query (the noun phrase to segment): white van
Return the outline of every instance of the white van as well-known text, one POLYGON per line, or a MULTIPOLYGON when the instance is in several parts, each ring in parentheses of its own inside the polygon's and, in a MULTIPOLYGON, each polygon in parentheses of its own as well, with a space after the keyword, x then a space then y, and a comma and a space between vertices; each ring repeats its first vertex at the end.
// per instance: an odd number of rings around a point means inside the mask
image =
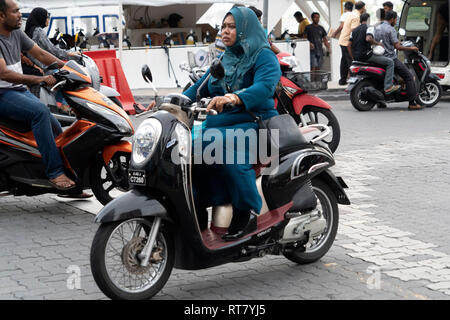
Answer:
POLYGON ((415 40, 419 37, 418 47, 424 54, 430 58, 432 68, 432 72, 439 76, 440 82, 444 89, 450 89, 450 77, 449 54, 450 49, 449 34, 449 0, 405 0, 400 19, 400 27, 407 31, 404 40, 408 39, 415 40))

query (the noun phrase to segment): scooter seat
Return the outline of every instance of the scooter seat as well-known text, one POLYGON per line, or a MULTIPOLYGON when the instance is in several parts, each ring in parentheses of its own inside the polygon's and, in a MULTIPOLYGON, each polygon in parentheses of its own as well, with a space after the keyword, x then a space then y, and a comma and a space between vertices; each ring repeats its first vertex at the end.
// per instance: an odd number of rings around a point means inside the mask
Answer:
POLYGON ((272 118, 268 121, 273 121, 271 125, 271 129, 279 128, 279 153, 283 154, 302 149, 310 146, 310 143, 308 142, 300 131, 298 126, 290 115, 284 114, 272 118))
POLYGON ((12 120, 10 119, 6 119, 0 118, 0 126, 2 126, 14 131, 21 133, 26 133, 32 130, 30 125, 27 124, 21 121, 12 120))
POLYGON ((387 67, 384 65, 379 64, 371 62, 355 61, 354 62, 353 60, 352 65, 363 66, 369 66, 380 67, 384 69, 387 67))

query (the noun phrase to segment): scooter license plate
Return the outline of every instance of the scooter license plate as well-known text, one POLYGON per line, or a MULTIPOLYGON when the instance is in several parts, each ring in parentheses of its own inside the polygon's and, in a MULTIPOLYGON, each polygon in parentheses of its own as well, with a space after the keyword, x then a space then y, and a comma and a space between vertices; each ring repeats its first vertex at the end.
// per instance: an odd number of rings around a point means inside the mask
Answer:
POLYGON ((145 171, 137 170, 129 170, 129 183, 134 185, 138 185, 145 186, 146 184, 146 175, 145 171))
POLYGON ((352 77, 348 79, 348 83, 351 84, 353 84, 357 82, 357 78, 356 77, 352 77))

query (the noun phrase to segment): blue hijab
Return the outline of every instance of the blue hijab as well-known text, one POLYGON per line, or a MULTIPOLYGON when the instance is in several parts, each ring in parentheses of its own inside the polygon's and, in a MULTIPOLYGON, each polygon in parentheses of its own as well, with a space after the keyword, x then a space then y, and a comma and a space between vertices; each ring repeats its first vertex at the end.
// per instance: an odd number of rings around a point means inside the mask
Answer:
POLYGON ((236 41, 233 46, 227 47, 223 55, 222 60, 225 70, 225 83, 233 92, 242 89, 243 80, 246 73, 253 68, 257 59, 259 53, 265 48, 270 48, 265 32, 255 13, 251 9, 244 7, 233 7, 227 15, 232 14, 235 20, 236 28, 236 41))

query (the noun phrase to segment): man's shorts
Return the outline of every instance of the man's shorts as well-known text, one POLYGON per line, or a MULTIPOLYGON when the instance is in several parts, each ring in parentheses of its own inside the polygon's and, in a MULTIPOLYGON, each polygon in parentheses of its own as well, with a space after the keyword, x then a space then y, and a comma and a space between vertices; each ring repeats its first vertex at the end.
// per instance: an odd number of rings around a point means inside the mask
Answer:
POLYGON ((320 68, 322 66, 323 62, 323 55, 318 55, 314 53, 310 53, 310 62, 311 68, 320 68))

